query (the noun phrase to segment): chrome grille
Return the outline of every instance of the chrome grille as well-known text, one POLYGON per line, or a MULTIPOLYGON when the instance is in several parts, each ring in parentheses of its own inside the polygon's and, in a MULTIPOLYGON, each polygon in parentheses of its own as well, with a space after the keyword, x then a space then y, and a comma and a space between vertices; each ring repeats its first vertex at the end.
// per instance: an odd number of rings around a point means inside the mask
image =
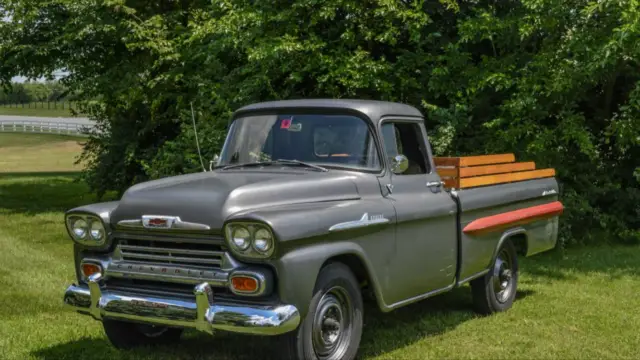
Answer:
POLYGON ((150 263, 164 265, 177 265, 193 267, 216 268, 220 268, 222 263, 224 253, 219 245, 207 243, 185 243, 187 242, 174 243, 163 241, 122 239, 119 242, 117 250, 121 261, 144 263, 150 263))

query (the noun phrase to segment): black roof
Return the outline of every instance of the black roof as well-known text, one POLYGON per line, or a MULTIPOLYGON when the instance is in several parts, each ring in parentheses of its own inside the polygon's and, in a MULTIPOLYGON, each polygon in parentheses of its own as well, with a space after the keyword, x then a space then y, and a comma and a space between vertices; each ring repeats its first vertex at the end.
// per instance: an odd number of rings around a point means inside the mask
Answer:
POLYGON ((381 101, 367 100, 337 99, 301 99, 297 100, 286 100, 257 103, 245 106, 237 110, 234 114, 234 118, 239 116, 244 115, 248 112, 270 112, 275 110, 286 111, 305 109, 343 110, 362 113, 374 121, 377 121, 384 116, 422 117, 422 114, 414 107, 409 105, 398 103, 381 101))

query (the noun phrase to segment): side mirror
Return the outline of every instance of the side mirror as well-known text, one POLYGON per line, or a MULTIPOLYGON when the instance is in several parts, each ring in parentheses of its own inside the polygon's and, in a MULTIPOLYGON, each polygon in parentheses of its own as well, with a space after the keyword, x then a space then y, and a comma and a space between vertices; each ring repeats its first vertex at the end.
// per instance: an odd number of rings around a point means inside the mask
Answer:
POLYGON ((395 174, 401 174, 405 172, 408 168, 409 166, 409 162, 407 157, 401 154, 392 158, 391 167, 391 171, 395 174))
POLYGON ((213 167, 218 165, 219 159, 219 155, 217 154, 216 153, 211 161, 210 160, 209 167, 209 171, 213 171, 213 167))

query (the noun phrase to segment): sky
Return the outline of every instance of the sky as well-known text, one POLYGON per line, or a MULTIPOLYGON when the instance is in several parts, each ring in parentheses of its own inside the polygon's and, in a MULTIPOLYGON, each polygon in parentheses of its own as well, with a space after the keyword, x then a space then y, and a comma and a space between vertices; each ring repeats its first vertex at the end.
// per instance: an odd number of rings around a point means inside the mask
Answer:
MULTIPOLYGON (((27 81, 28 79, 22 76, 17 76, 12 78, 12 82, 18 83, 22 83, 27 81)), ((59 79, 69 74, 65 71, 55 71, 54 74, 55 78, 59 79)), ((45 78, 41 78, 36 80, 36 82, 45 82, 46 80, 45 78)))

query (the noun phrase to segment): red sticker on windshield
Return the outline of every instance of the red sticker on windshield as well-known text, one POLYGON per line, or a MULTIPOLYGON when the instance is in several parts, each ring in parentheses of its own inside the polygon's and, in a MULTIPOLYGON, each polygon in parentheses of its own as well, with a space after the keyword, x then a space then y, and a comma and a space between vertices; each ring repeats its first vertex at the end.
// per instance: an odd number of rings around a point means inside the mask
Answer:
POLYGON ((281 122, 281 129, 289 129, 291 125, 292 119, 283 119, 281 122))

